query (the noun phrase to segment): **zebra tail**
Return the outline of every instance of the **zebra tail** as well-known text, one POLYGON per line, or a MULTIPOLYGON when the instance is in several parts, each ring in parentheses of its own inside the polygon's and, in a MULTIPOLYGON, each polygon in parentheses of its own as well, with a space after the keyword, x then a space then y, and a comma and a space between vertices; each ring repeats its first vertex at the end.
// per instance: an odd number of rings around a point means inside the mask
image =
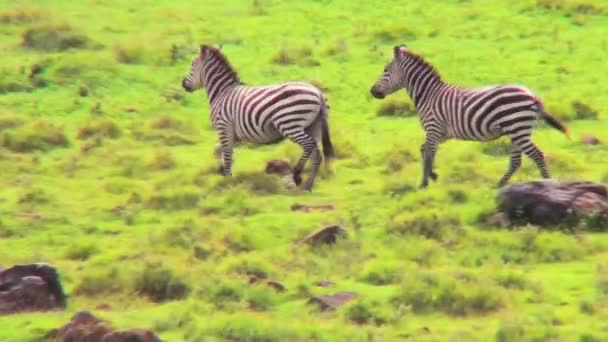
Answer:
POLYGON ((552 127, 561 131, 570 139, 569 130, 559 119, 544 110, 540 112, 542 117, 548 125, 552 126, 552 127))
POLYGON ((322 140, 322 145, 324 157, 326 162, 335 157, 335 152, 331 141, 328 122, 329 115, 328 114, 328 107, 324 99, 321 108, 321 118, 322 140))

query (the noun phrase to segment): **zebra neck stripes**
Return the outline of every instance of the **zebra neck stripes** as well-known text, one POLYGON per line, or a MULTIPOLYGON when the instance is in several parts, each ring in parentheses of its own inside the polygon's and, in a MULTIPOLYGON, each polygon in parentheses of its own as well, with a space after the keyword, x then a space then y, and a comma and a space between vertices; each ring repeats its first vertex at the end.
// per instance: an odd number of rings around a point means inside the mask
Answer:
POLYGON ((204 85, 206 85, 209 102, 212 104, 224 90, 232 86, 242 84, 236 72, 222 54, 214 50, 208 50, 208 55, 203 63, 202 69, 204 85))
POLYGON ((410 54, 399 63, 403 80, 402 83, 410 96, 417 107, 430 97, 434 91, 438 90, 445 84, 442 80, 439 74, 434 67, 418 55, 410 54))

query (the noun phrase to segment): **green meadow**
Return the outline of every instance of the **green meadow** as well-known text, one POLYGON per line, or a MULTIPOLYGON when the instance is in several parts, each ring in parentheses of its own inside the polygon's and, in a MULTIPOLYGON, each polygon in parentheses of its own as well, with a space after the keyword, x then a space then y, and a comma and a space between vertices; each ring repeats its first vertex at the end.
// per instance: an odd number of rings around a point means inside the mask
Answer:
MULTIPOLYGON (((69 301, 66 311, 0 316, 0 342, 39 341, 49 330, 63 326, 76 311, 89 310, 119 328, 147 328, 169 341, 608 341, 608 237, 582 224, 575 232, 529 226, 506 228, 492 226, 486 218, 496 211, 497 183, 509 164, 507 138, 490 143, 450 141, 441 145, 435 162, 439 179, 424 190, 417 189, 422 176, 419 150, 424 134, 408 95, 403 90, 383 100, 374 99, 368 91, 392 56, 392 47, 402 43, 431 62, 448 82, 466 86, 512 83, 525 85, 543 99, 547 110, 567 122, 572 139, 542 123, 532 137, 547 156, 549 169, 554 179, 608 182, 608 68, 608 2, 597 0, 438 0, 434 1, 242 0, 205 1, 131 0, 0 0, 0 266, 45 261, 57 266, 69 301), (289 141, 269 146, 237 146, 232 179, 219 176, 213 153, 218 135, 209 127, 209 107, 204 92, 186 93, 180 86, 202 44, 219 45, 246 84, 268 84, 291 80, 311 81, 325 90, 330 104, 330 131, 338 157, 322 172, 312 193, 288 189, 279 176, 264 174, 266 162, 272 159, 298 160, 301 148, 289 141), (334 245, 314 246, 296 243, 317 228, 338 223, 347 231, 334 245), (342 291, 356 292, 358 297, 333 311, 322 311, 308 299, 342 291), (291 211, 293 204, 335 206, 331 211, 291 211), (251 276, 281 283, 286 291, 278 292, 261 282, 248 284, 251 276), (604 143, 592 147, 579 142, 584 134, 594 135, 604 143), (335 283, 330 288, 315 285, 321 279, 335 283)), ((538 168, 526 157, 511 183, 539 179, 538 168)))

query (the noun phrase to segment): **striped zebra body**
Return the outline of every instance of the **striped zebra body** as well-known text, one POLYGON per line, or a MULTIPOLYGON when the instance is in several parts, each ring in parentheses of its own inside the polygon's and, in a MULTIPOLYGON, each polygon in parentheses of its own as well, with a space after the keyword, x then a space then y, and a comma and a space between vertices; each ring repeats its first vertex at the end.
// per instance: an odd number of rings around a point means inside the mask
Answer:
POLYGON ((435 68, 419 56, 409 51, 403 46, 397 46, 394 50, 393 61, 386 66, 384 74, 374 85, 370 91, 375 98, 383 98, 401 88, 405 88, 416 106, 422 126, 426 134, 425 141, 420 148, 423 161, 423 176, 421 187, 427 187, 429 178, 436 181, 437 175, 433 169, 434 158, 439 144, 449 139, 488 142, 507 135, 511 140, 510 166, 498 185, 503 187, 521 165, 521 154, 524 153, 536 162, 543 178, 550 178, 542 151, 531 141, 531 133, 541 119, 567 134, 567 129, 563 124, 545 111, 542 101, 527 88, 519 85, 497 85, 471 89, 449 84, 443 81, 435 68))
POLYGON ((201 46, 201 56, 193 61, 191 73, 181 83, 188 92, 202 87, 206 87, 210 105, 210 123, 218 131, 223 160, 222 171, 225 176, 231 176, 232 154, 234 145, 243 142, 258 144, 275 144, 287 138, 302 146, 303 155, 293 169, 294 182, 299 185, 301 181, 301 173, 309 157, 313 166, 309 177, 303 186, 305 190, 311 190, 322 159, 316 142, 321 140, 325 159, 333 157, 333 149, 329 135, 328 122, 328 108, 325 96, 316 86, 303 82, 286 82, 278 84, 259 86, 248 86, 242 83, 234 70, 219 50, 209 46, 201 46))

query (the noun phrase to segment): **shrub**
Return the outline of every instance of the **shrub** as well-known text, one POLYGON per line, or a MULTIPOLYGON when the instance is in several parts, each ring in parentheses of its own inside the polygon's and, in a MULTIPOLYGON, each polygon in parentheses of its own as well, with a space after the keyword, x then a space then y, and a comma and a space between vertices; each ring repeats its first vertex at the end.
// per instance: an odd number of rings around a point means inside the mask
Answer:
POLYGON ((34 89, 34 86, 31 81, 26 79, 21 75, 6 69, 0 69, 0 94, 3 94, 15 92, 28 92, 34 89))
POLYGON ((364 300, 357 300, 347 305, 344 311, 345 318, 349 321, 358 324, 385 325, 389 320, 389 314, 383 309, 382 304, 376 301, 364 300))
POLYGON ((118 125, 114 121, 110 120, 92 120, 81 126, 79 130, 77 136, 80 139, 88 139, 92 137, 96 137, 109 138, 114 139, 120 137, 121 131, 118 125))
POLYGON ((346 41, 343 39, 341 39, 337 41, 325 51, 325 54, 329 56, 343 56, 348 54, 348 47, 346 41))
POLYGON ((207 300, 219 309, 227 309, 242 301, 245 296, 244 295, 243 285, 233 281, 219 280, 212 283, 204 289, 204 293, 201 293, 207 300))
POLYGON ((401 269, 398 265, 390 263, 386 263, 383 259, 382 261, 372 261, 366 264, 360 274, 359 279, 364 282, 374 285, 388 285, 398 283, 401 279, 401 269))
POLYGON ((275 290, 269 287, 265 286, 255 286, 248 290, 247 301, 249 308, 258 311, 267 311, 273 308, 277 304, 278 300, 278 296, 275 290))
POLYGON ((392 100, 383 101, 379 107, 377 111, 377 116, 397 117, 395 116, 405 117, 416 116, 417 112, 414 106, 409 102, 390 99, 392 100))
POLYGON ((191 220, 187 220, 187 221, 177 225, 171 227, 165 230, 162 238, 163 242, 172 247, 191 248, 196 241, 200 239, 201 231, 199 227, 191 220))
POLYGON ((4 116, 0 116, 0 131, 8 129, 13 129, 22 126, 24 123, 23 119, 20 118, 16 116, 6 115, 4 116))
POLYGON ((150 123, 150 127, 153 129, 171 129, 181 131, 187 131, 187 125, 183 121, 173 118, 168 115, 160 115, 152 120, 150 123))
POLYGON ((390 219, 387 225, 387 232, 393 234, 421 236, 427 238, 441 241, 447 237, 452 231, 461 229, 461 224, 460 219, 456 216, 445 213, 441 214, 427 211, 428 212, 417 212, 415 216, 409 212, 399 214, 390 219))
POLYGON ((0 139, 0 145, 14 152, 25 153, 35 151, 47 151, 56 148, 61 148, 68 147, 69 143, 67 138, 60 128, 51 123, 43 121, 37 121, 29 126, 10 132, 5 132, 0 139))
POLYGON ((88 259, 99 252, 99 250, 94 244, 90 243, 82 243, 70 245, 67 250, 65 256, 67 259, 84 261, 88 259))
POLYGON ((230 271, 235 272, 242 275, 254 276, 260 279, 264 279, 268 278, 271 272, 271 266, 267 262, 249 258, 251 257, 237 259, 233 262, 230 267, 230 271))
POLYGON ((66 25, 50 25, 46 24, 27 29, 22 35, 22 40, 21 44, 23 47, 45 51, 62 51, 74 48, 84 48, 91 45, 89 38, 66 25))
POLYGON ((271 62, 278 65, 294 65, 296 64, 302 66, 317 66, 321 64, 313 58, 313 52, 311 48, 307 47, 302 47, 300 48, 282 48, 276 55, 272 57, 271 62))
POLYGON ((178 276, 175 275, 173 270, 169 269, 162 265, 158 264, 148 264, 145 267, 137 277, 135 284, 135 291, 141 295, 143 295, 154 301, 159 302, 182 299, 189 295, 190 289, 186 282, 178 276))
POLYGON ((499 310, 506 305, 502 291, 498 288, 471 275, 467 275, 470 279, 437 273, 426 273, 413 274, 404 283, 399 291, 391 300, 394 305, 409 305, 414 313, 430 313, 434 311, 438 311, 455 316, 466 316, 476 314, 485 314, 499 310))
POLYGON ((118 44, 114 46, 114 54, 115 58, 119 63, 128 64, 143 64, 145 59, 145 54, 142 43, 138 41, 133 40, 126 43, 118 44))
POLYGON ((113 267, 107 272, 99 272, 85 273, 79 284, 74 288, 74 295, 93 296, 108 294, 115 294, 125 289, 124 283, 117 268, 113 267))
MULTIPOLYGON (((195 340, 206 340, 208 339, 222 341, 262 342, 302 341, 313 341, 320 340, 319 335, 316 328, 308 328, 304 330, 296 325, 288 323, 284 324, 277 324, 277 320, 272 320, 261 318, 252 319, 251 315, 233 315, 233 316, 216 319, 205 326, 196 337, 195 340)), ((341 339, 343 340, 354 340, 352 339, 341 339)), ((323 340, 329 340, 325 338, 323 340)))
POLYGON ((586 104, 582 102, 578 101, 574 101, 572 104, 573 110, 575 113, 575 118, 581 120, 596 120, 600 117, 599 116, 598 112, 586 104))
POLYGON ((416 34, 412 31, 405 27, 397 25, 394 25, 383 28, 379 30, 374 33, 374 39, 384 43, 392 43, 396 41, 405 41, 410 42, 416 40, 416 34))
POLYGON ((152 209, 173 211, 174 210, 181 210, 193 208, 197 206, 200 199, 200 195, 198 191, 170 191, 166 192, 158 193, 149 197, 146 202, 146 206, 152 209))
POLYGON ((416 156, 410 151, 397 148, 392 148, 386 155, 383 159, 386 163, 386 173, 395 173, 401 171, 407 164, 418 163, 416 156))
POLYGON ((0 23, 5 24, 24 24, 31 23, 35 21, 40 19, 41 15, 40 11, 33 9, 29 9, 20 5, 20 8, 7 9, 5 10, 0 10, 0 23))
POLYGON ((170 151, 162 149, 162 150, 156 150, 152 159, 148 165, 151 169, 156 170, 169 170, 174 168, 177 164, 170 151))
POLYGON ((463 190, 457 189, 453 189, 455 190, 448 190, 447 194, 450 199, 450 201, 457 204, 461 204, 467 201, 468 197, 467 193, 463 190))
POLYGON ((49 202, 50 198, 46 192, 41 189, 34 188, 36 189, 26 190, 22 195, 19 196, 17 202, 20 204, 44 204, 49 202))
POLYGON ((250 235, 246 232, 232 232, 224 237, 223 241, 226 248, 231 251, 238 253, 244 252, 248 252, 254 250, 254 244, 252 239, 250 235))

